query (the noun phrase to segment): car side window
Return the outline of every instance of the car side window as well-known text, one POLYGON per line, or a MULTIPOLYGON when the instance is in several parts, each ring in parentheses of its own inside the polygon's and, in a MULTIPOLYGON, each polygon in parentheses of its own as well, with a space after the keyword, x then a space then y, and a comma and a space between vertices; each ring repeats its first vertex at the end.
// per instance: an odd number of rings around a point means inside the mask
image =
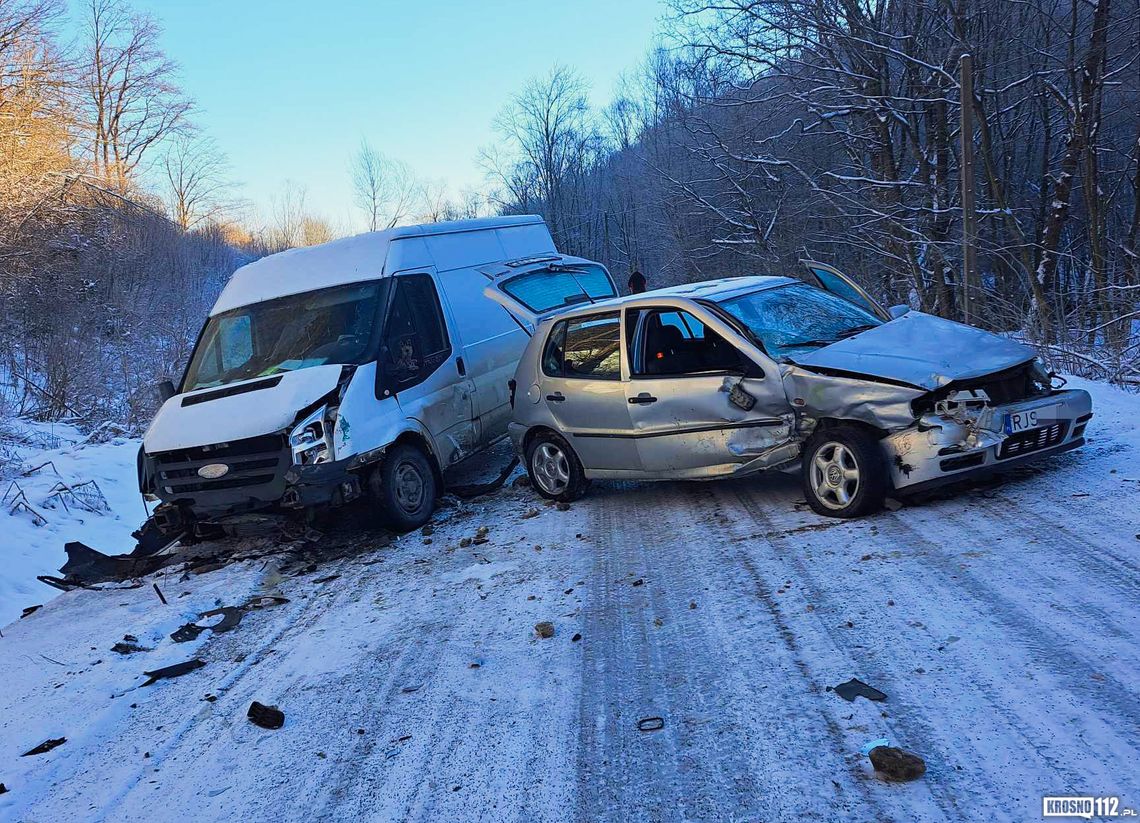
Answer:
POLYGON ((744 356, 730 343, 689 312, 675 309, 648 309, 640 324, 640 362, 633 362, 633 376, 683 376, 716 373, 744 373, 744 356))
POLYGON ((542 357, 542 371, 546 376, 559 377, 563 375, 564 359, 564 349, 567 321, 560 321, 554 327, 548 338, 542 357))
POLYGON ((397 278, 397 287, 385 321, 383 362, 385 373, 392 389, 397 391, 409 388, 423 381, 442 365, 449 357, 451 350, 441 306, 432 279, 429 275, 408 275, 397 278))
MULTIPOLYGON (((561 343, 561 366, 559 376, 570 378, 582 378, 608 380, 620 380, 620 321, 617 311, 577 318, 559 323, 565 326, 561 343)), ((557 351, 551 344, 557 340, 557 328, 548 345, 548 353, 553 358, 557 357, 557 351)), ((544 355, 544 371, 548 361, 544 355)))

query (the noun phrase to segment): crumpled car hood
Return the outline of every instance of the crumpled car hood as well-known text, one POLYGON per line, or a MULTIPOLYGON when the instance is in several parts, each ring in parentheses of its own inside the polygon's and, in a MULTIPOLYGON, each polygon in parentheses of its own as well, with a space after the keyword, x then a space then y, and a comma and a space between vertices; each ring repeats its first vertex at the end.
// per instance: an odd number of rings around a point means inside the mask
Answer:
MULTIPOLYGON (((279 382, 271 388, 232 395, 184 406, 183 399, 218 391, 215 387, 177 395, 165 401, 144 436, 144 448, 148 454, 244 439, 282 430, 293 423, 298 412, 336 388, 342 372, 342 365, 327 364, 281 373, 279 382)), ((264 377, 227 385, 227 389, 238 388, 246 384, 264 382, 264 377)))
POLYGON ((793 362, 808 369, 818 368, 898 382, 930 390, 936 389, 954 381, 970 379, 1006 369, 1032 360, 1036 354, 1031 348, 1001 336, 952 321, 918 312, 910 312, 902 317, 828 346, 794 358, 793 362))

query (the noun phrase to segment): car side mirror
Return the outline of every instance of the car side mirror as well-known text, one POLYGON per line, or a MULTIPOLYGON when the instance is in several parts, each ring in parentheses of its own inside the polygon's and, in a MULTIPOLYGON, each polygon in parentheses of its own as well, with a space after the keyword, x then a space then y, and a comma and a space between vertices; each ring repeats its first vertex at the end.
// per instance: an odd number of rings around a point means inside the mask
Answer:
POLYGON ((177 393, 173 383, 169 378, 161 381, 155 386, 160 399, 160 403, 164 403, 177 393))
POLYGON ((888 313, 892 319, 897 319, 908 313, 911 309, 908 305, 901 304, 892 306, 888 309, 888 313))

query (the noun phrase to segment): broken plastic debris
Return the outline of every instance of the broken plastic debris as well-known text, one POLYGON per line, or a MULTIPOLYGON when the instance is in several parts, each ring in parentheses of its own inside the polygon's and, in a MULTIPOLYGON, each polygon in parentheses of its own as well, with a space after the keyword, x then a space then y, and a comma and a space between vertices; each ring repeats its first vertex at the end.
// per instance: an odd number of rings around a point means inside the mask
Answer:
POLYGON ((247 713, 248 719, 256 725, 266 729, 275 730, 283 727, 285 719, 284 713, 274 706, 267 706, 256 701, 252 701, 247 713))
POLYGON ((23 609, 20 618, 21 619, 25 618, 36 612, 38 610, 42 608, 42 604, 30 606, 23 609))
POLYGON ((152 671, 145 671, 143 674, 149 678, 142 686, 148 686, 162 679, 168 679, 178 677, 202 667, 206 665, 204 661, 197 659, 187 661, 152 671))
POLYGON ((121 641, 116 643, 111 647, 111 651, 121 655, 127 655, 140 652, 150 651, 150 649, 137 644, 137 642, 125 641, 121 641))
POLYGON ((665 722, 663 718, 658 716, 653 716, 640 719, 637 725, 639 731, 647 732, 660 730, 664 728, 665 722))
POLYGON ((827 686, 827 691, 833 691, 842 698, 850 702, 854 701, 856 697, 861 696, 873 701, 881 701, 886 699, 887 695, 881 691, 857 679, 853 678, 834 687, 827 686))
POLYGON ((875 770, 889 780, 906 781, 917 779, 925 773, 926 767, 924 760, 917 755, 895 747, 880 746, 871 749, 868 755, 875 770))
POLYGON ((22 754, 21 757, 33 756, 45 753, 61 745, 66 742, 66 738, 63 737, 59 738, 46 740, 32 749, 22 754))
POLYGON ((875 748, 889 746, 889 740, 886 738, 879 738, 866 742, 859 752, 864 755, 869 755, 870 751, 875 748))
POLYGON ((179 643, 194 640, 204 631, 210 630, 216 633, 223 633, 236 628, 241 621, 243 614, 241 609, 233 607, 221 607, 200 613, 199 620, 204 620, 211 617, 221 616, 222 619, 211 625, 202 625, 195 623, 185 624, 170 635, 171 639, 179 643))
POLYGON ((196 639, 202 632, 206 631, 206 627, 199 626, 193 623, 188 623, 179 628, 170 635, 171 639, 177 643, 187 642, 196 639))

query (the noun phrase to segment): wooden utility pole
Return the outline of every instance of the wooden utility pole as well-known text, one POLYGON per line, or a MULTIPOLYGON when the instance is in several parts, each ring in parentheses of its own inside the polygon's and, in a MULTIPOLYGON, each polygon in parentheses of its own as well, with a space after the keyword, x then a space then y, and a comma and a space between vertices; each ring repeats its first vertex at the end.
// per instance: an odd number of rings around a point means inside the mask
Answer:
POLYGON ((962 303, 963 320, 968 323, 971 318, 972 289, 978 280, 976 253, 976 241, 977 237, 975 196, 972 61, 971 54, 962 54, 960 61, 960 169, 963 222, 962 303))

